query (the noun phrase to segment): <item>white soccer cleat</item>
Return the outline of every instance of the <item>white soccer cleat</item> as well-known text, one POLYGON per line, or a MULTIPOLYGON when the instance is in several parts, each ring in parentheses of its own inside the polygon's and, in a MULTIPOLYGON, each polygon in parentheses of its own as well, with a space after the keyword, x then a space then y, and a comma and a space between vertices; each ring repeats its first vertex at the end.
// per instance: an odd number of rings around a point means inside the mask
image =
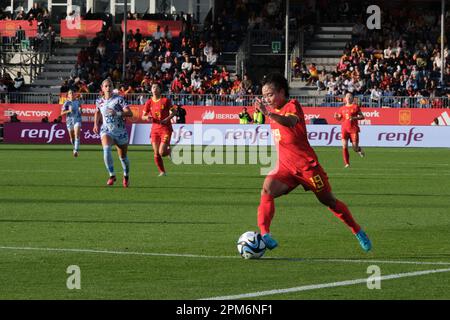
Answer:
POLYGON ((350 166, 351 165, 347 164, 343 167, 345 168, 349 168, 350 166))
POLYGON ((359 154, 361 158, 364 158, 365 156, 364 150, 363 152, 362 150, 357 153, 359 154))
POLYGON ((159 177, 166 176, 167 176, 166 172, 161 172, 159 175, 159 177))

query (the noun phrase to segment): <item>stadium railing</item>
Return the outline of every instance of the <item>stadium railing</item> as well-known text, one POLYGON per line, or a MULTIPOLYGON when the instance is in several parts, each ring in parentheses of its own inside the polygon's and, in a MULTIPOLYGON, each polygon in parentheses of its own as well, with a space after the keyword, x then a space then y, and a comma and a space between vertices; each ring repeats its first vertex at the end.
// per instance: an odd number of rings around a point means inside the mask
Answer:
MULTIPOLYGON (((369 96, 360 95, 355 96, 357 103, 364 107, 385 108, 450 108, 450 101, 449 97, 419 97, 397 96, 385 96, 375 100, 369 96)), ((216 106, 249 106, 253 105, 255 98, 260 96, 254 95, 244 95, 190 94, 165 94, 164 96, 170 98, 174 104, 181 105, 216 106)), ((10 92, 8 93, 0 93, 0 103, 19 103, 38 104, 42 103, 51 104, 62 104, 64 101, 64 94, 23 92, 10 92)), ((327 107, 339 107, 343 105, 343 96, 291 96, 290 98, 298 100, 302 106, 327 107)), ((134 93, 125 95, 127 103, 132 104, 143 105, 151 95, 147 93, 134 93)), ((94 104, 99 95, 96 93, 83 93, 79 95, 84 104, 94 104)))

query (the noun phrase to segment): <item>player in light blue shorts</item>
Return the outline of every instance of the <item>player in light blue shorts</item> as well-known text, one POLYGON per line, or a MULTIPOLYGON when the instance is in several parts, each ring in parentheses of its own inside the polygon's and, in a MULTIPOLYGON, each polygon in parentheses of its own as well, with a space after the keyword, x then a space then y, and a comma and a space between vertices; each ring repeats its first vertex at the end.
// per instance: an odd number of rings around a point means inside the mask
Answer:
POLYGON ((97 134, 100 133, 103 148, 105 165, 109 173, 109 178, 106 185, 113 185, 116 180, 113 163, 112 152, 112 144, 116 145, 119 157, 124 172, 123 185, 125 188, 129 186, 129 160, 127 156, 128 146, 128 135, 125 124, 125 117, 132 117, 133 113, 126 103, 123 97, 118 95, 112 94, 113 86, 111 79, 105 79, 102 83, 101 88, 103 96, 97 99, 96 104, 96 109, 93 132, 97 134), (102 121, 101 129, 99 131, 100 122, 102 121))
POLYGON ((66 115, 66 124, 70 139, 71 143, 74 147, 73 148, 73 156, 77 158, 79 151, 80 139, 80 135, 82 119, 82 113, 81 104, 80 100, 74 98, 73 91, 69 90, 67 93, 67 99, 64 103, 61 109, 61 116, 66 115))

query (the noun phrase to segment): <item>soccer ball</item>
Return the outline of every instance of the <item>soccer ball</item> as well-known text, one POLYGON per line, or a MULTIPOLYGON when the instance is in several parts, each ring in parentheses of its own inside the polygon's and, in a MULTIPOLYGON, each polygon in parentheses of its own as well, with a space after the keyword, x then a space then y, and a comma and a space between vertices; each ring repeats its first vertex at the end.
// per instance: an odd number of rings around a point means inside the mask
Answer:
POLYGON ((243 258, 248 259, 256 259, 262 257, 266 249, 266 246, 262 238, 261 234, 253 231, 248 231, 241 235, 237 242, 237 248, 239 253, 243 258))

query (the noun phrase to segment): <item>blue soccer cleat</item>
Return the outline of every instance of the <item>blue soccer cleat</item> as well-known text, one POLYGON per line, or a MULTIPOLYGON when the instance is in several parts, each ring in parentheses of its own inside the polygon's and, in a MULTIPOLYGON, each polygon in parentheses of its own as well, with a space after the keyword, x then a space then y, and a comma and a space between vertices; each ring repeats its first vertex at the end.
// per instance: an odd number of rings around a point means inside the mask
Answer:
POLYGON ((269 233, 266 233, 266 234, 262 236, 262 238, 267 248, 271 250, 277 247, 278 246, 278 242, 274 239, 273 239, 269 233))
POLYGON ((355 235, 359 242, 363 250, 367 252, 371 250, 372 246, 371 242, 366 233, 361 229, 356 235, 355 233, 355 235))

